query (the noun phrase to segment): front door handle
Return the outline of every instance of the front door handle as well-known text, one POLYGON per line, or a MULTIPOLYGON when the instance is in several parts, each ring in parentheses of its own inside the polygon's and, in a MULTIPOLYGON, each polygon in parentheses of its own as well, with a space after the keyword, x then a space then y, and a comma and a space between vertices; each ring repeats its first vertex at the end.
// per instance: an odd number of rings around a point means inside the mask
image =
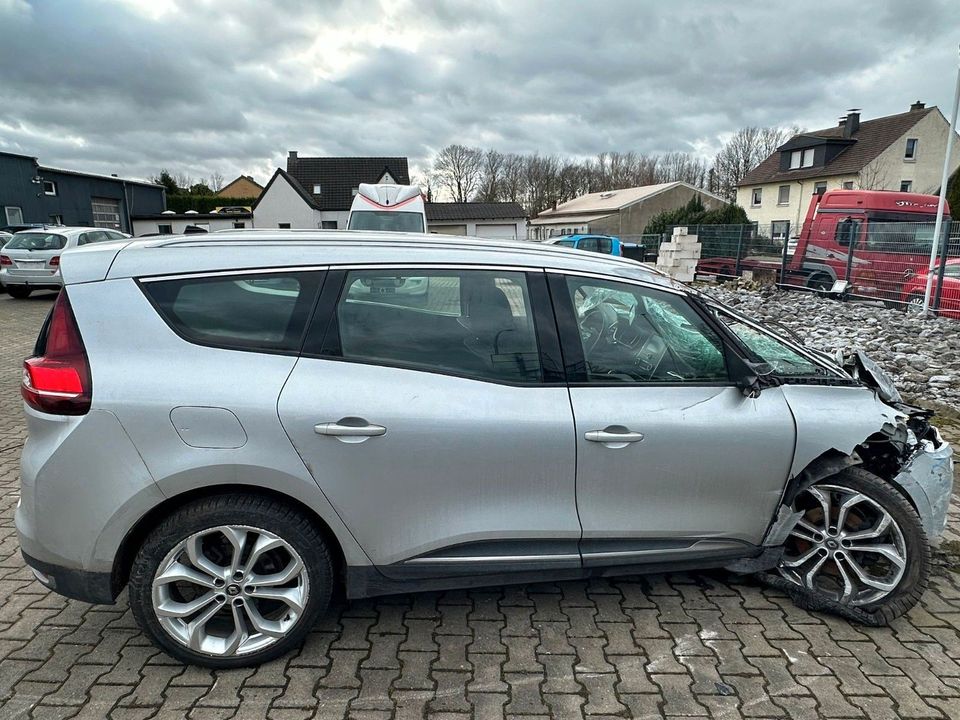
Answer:
POLYGON ((644 439, 644 435, 639 432, 634 432, 620 426, 610 426, 602 430, 597 430, 587 431, 584 436, 587 441, 609 444, 615 444, 622 446, 625 444, 639 442, 644 439))
POLYGON ((339 421, 320 423, 314 426, 314 432, 320 435, 340 437, 369 437, 382 436, 387 432, 384 426, 368 423, 365 421, 356 422, 356 419, 350 418, 344 418, 339 421))

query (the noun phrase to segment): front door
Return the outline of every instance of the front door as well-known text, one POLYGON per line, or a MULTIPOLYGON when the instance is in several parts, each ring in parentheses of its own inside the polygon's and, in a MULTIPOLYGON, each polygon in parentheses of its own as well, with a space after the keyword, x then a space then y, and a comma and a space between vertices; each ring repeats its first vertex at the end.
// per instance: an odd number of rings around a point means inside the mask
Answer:
POLYGON ((554 320, 533 316, 550 310, 544 274, 491 269, 380 268, 333 272, 327 282, 336 284, 334 295, 323 289, 333 310, 326 316, 318 310, 317 332, 312 334, 279 400, 280 420, 309 469, 349 530, 382 573, 397 578, 480 574, 581 567, 577 544, 581 533, 575 505, 575 455, 572 413, 561 373, 554 320))
POLYGON ((779 501, 791 466, 795 433, 791 413, 779 388, 767 389, 757 398, 749 399, 728 379, 721 339, 682 295, 638 284, 569 275, 550 277, 561 329, 568 372, 572 372, 571 395, 577 438, 577 502, 583 530, 582 552, 585 565, 628 564, 676 559, 736 556, 759 544, 779 501))

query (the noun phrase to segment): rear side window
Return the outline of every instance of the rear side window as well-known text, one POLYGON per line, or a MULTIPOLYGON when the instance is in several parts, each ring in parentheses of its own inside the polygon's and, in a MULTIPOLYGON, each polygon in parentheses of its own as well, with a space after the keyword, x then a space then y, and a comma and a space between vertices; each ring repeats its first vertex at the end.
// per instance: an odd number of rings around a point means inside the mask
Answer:
POLYGON ((523 273, 497 270, 404 270, 354 270, 348 273, 324 351, 320 354, 366 363, 396 366, 510 383, 538 383, 542 376, 538 345, 526 278, 523 273))
POLYGON ((323 275, 319 272, 300 272, 206 277, 192 277, 142 282, 142 288, 157 310, 172 329, 185 339, 195 343, 231 349, 262 350, 280 352, 298 352, 306 323, 323 275))

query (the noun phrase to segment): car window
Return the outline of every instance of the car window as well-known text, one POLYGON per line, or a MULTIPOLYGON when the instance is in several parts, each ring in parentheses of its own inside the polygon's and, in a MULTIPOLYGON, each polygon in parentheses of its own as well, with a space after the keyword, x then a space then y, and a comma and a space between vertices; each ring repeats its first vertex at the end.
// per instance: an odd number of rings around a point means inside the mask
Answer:
POLYGON ((722 312, 717 312, 720 318, 760 360, 770 365, 775 374, 794 376, 823 375, 824 369, 793 350, 786 344, 773 335, 758 329, 734 317, 722 312))
POLYGON ((597 238, 598 246, 598 251, 602 253, 608 254, 612 254, 612 240, 609 238, 597 238))
POLYGON ((349 219, 349 230, 356 230, 404 232, 424 232, 423 214, 414 212, 392 211, 353 211, 349 219))
POLYGON ((944 277, 956 278, 960 277, 960 264, 948 264, 944 269, 944 277))
POLYGON ((229 348, 278 350, 283 351, 299 350, 302 333, 315 295, 319 273, 273 273, 266 275, 221 276, 201 278, 184 278, 143 283, 142 287, 161 315, 174 330, 187 339, 198 343, 229 348))
POLYGON ((66 243, 66 237, 55 233, 37 232, 22 232, 14 235, 10 242, 4 247, 8 250, 23 250, 36 251, 55 250, 62 249, 66 243))
POLYGON ((554 244, 565 247, 572 248, 576 247, 575 241, 571 240, 560 240, 554 244))
POLYGON ((578 249, 593 252, 597 252, 599 249, 598 237, 582 238, 577 245, 578 249))
POLYGON ((461 375, 473 378, 507 382, 539 382, 542 377, 538 348, 525 275, 518 272, 475 270, 414 271, 416 270, 354 270, 346 275, 344 290, 337 305, 335 328, 337 346, 330 354, 346 359, 461 375))
POLYGON ((721 340, 682 297, 630 284, 568 276, 567 285, 574 308, 589 382, 661 382, 666 383, 727 381, 728 377, 721 340))

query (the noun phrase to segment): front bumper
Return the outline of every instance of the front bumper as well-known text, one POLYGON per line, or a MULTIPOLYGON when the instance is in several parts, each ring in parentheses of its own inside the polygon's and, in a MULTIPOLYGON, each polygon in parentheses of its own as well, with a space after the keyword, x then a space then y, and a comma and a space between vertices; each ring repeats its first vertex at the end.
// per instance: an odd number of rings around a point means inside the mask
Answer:
POLYGON ((953 450, 951 445, 941 439, 938 432, 934 431, 936 440, 922 440, 919 448, 913 456, 901 469, 893 481, 908 493, 919 513, 925 532, 930 540, 934 541, 944 532, 947 522, 947 515, 953 488, 953 450))

